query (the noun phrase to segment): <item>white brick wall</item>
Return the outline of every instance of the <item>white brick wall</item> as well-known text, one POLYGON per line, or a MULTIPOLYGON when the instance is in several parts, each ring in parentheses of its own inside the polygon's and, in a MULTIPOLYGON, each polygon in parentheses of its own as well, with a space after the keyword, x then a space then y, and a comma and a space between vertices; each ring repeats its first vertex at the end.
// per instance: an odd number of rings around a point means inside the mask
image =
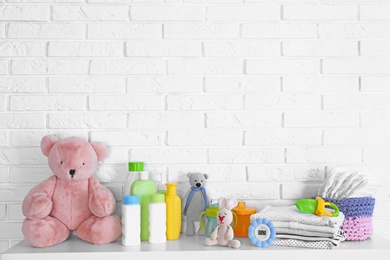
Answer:
POLYGON ((179 182, 180 193, 186 185, 186 172, 201 171, 210 175, 208 188, 213 200, 223 195, 247 201, 258 207, 268 204, 285 205, 303 197, 315 195, 317 188, 333 167, 341 166, 370 173, 384 182, 378 194, 374 223, 376 232, 390 239, 390 176, 390 4, 389 0, 130 0, 0 0, 0 253, 24 238, 20 231, 22 219, 21 202, 30 188, 52 174, 38 146, 43 135, 50 133, 65 137, 73 135, 107 143, 110 155, 99 167, 96 175, 113 192, 120 206, 122 184, 126 175, 128 159, 145 161, 149 170, 168 173, 168 180, 179 182))

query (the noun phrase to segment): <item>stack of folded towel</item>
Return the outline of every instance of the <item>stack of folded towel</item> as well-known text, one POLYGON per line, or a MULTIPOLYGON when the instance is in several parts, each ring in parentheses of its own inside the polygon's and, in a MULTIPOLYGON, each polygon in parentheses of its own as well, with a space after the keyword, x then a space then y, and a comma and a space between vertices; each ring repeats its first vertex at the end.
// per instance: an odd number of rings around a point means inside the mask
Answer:
POLYGON ((345 239, 341 227, 344 220, 344 215, 341 211, 338 217, 330 217, 324 216, 320 217, 313 214, 302 213, 295 206, 281 207, 276 207, 266 206, 263 210, 258 213, 251 215, 251 221, 252 221, 258 218, 266 218, 272 222, 276 229, 276 238, 272 245, 321 249, 331 249, 336 246, 345 239))

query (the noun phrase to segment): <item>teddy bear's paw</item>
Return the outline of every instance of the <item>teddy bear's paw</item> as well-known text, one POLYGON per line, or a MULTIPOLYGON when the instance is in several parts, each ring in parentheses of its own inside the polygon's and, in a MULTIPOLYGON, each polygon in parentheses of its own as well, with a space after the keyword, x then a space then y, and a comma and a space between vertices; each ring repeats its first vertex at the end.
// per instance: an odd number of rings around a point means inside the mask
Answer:
POLYGON ((27 218, 34 219, 41 219, 47 216, 48 216, 51 211, 52 207, 52 202, 45 194, 37 193, 39 194, 34 194, 25 199, 23 206, 23 213, 27 218))
POLYGON ((114 241, 120 237, 121 233, 121 224, 120 220, 117 216, 113 215, 102 218, 96 217, 97 216, 92 216, 82 223, 76 231, 77 234, 81 239, 94 244, 105 244, 110 243, 114 241))
POLYGON ((105 217, 111 215, 115 211, 115 207, 116 203, 115 199, 110 191, 106 189, 97 189, 92 195, 89 200, 90 209, 93 214, 98 217, 105 217))
POLYGON ((49 216, 42 219, 25 219, 22 227, 22 231, 26 239, 32 246, 41 248, 45 247, 49 247, 56 244, 60 243, 64 241, 69 237, 70 233, 68 229, 63 223, 56 219, 49 216))
POLYGON ((195 233, 195 226, 193 222, 187 222, 186 231, 185 229, 185 234, 188 236, 193 236, 195 233))

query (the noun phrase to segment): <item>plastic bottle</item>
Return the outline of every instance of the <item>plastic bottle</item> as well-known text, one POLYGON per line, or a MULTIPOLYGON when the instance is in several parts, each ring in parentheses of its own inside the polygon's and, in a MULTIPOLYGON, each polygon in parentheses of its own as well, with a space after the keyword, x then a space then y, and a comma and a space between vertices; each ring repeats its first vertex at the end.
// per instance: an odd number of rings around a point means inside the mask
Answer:
POLYGON ((156 184, 151 180, 149 180, 148 172, 144 171, 140 173, 140 179, 135 181, 131 186, 131 194, 139 196, 140 205, 141 209, 141 241, 147 241, 149 237, 149 214, 148 205, 150 201, 151 196, 156 194, 156 184))
POLYGON ((128 165, 128 171, 125 184, 124 184, 122 192, 122 197, 127 196, 125 195, 130 195, 130 190, 132 183, 139 179, 139 172, 142 172, 144 169, 144 163, 142 162, 129 162, 128 165))
POLYGON ((139 197, 135 195, 128 195, 123 197, 122 212, 122 245, 126 246, 140 245, 140 212, 139 197))
POLYGON ((166 230, 167 228, 166 234, 167 240, 175 240, 179 239, 180 235, 181 227, 181 201, 180 197, 176 194, 176 191, 177 183, 168 183, 166 184, 167 188, 167 193, 165 197, 166 207, 166 230))
POLYGON ((149 205, 149 240, 148 238, 149 243, 166 243, 166 209, 165 198, 164 194, 157 194, 152 196, 149 205))
POLYGON ((237 220, 237 224, 234 230, 234 235, 238 237, 247 238, 248 236, 248 229, 251 223, 250 221, 250 217, 251 215, 256 213, 256 209, 254 208, 249 208, 245 206, 244 202, 238 202, 238 203, 237 207, 233 208, 232 210, 236 215, 237 220))

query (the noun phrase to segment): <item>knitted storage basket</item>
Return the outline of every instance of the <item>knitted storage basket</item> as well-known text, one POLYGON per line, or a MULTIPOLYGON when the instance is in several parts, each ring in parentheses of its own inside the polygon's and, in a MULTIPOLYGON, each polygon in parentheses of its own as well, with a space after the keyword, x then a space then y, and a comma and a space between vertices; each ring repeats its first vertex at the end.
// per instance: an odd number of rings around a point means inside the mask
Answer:
POLYGON ((338 200, 336 199, 330 199, 326 198, 325 200, 333 203, 337 205, 340 211, 345 215, 345 219, 343 223, 342 228, 346 236, 346 240, 355 241, 360 240, 364 240, 368 238, 372 235, 373 231, 372 224, 372 217, 374 209, 375 203, 375 199, 371 197, 361 197, 357 198, 350 198, 338 200))

